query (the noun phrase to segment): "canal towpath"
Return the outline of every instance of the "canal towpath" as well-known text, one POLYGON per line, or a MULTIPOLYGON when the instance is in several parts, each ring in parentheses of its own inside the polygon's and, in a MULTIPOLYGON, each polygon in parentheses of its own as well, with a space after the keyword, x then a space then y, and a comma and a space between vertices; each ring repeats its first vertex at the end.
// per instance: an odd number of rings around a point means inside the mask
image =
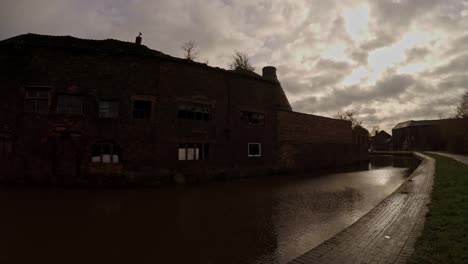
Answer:
POLYGON ((391 263, 406 263, 407 258, 413 253, 416 240, 420 235, 424 226, 425 216, 428 211, 427 204, 429 204, 435 170, 435 160, 420 153, 415 153, 422 161, 420 165, 407 180, 394 192, 359 220, 333 237, 295 259, 289 262, 289 264, 337 263, 341 264, 354 263, 368 263, 372 264, 391 263))

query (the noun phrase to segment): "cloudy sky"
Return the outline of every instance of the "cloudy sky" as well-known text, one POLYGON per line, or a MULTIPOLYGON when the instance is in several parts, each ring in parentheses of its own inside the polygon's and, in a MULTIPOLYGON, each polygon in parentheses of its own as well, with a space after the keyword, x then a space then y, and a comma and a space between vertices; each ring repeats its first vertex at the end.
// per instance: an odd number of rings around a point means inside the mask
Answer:
POLYGON ((453 112, 462 93, 468 89, 468 0, 386 0, 378 1, 348 0, 130 0, 1 0, 0 21, 0 40, 28 32, 55 35, 71 35, 82 38, 103 39, 110 38, 133 41, 138 32, 142 32, 144 45, 176 57, 184 56, 180 47, 187 40, 197 41, 199 48, 199 61, 208 61, 210 65, 226 68, 234 49, 248 53, 258 73, 264 65, 272 65, 277 67, 280 80, 295 110, 320 115, 333 116, 339 111, 354 110, 370 131, 375 126, 388 130, 402 120, 447 117, 453 112))

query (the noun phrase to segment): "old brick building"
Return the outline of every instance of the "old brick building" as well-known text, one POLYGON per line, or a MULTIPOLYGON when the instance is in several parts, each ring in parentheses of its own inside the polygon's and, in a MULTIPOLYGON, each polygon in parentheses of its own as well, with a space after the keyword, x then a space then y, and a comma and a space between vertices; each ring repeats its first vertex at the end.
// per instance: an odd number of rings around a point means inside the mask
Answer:
POLYGON ((0 41, 0 63, 2 91, 0 102, 1 177, 5 180, 33 182, 83 183, 96 182, 130 182, 151 184, 180 177, 193 181, 203 178, 237 176, 342 165, 355 161, 350 122, 293 112, 277 77, 275 67, 264 67, 262 77, 252 72, 230 71, 172 57, 138 44, 113 40, 94 41, 74 38, 28 34, 0 41))
POLYGON ((392 136, 382 129, 381 131, 378 131, 375 135, 370 138, 370 150, 373 151, 388 151, 392 150, 392 136))
POLYGON ((392 131, 393 135, 393 146, 395 150, 423 150, 446 151, 458 153, 468 153, 468 119, 464 118, 459 119, 452 119, 430 120, 414 121, 412 120, 400 123, 395 126, 392 131))

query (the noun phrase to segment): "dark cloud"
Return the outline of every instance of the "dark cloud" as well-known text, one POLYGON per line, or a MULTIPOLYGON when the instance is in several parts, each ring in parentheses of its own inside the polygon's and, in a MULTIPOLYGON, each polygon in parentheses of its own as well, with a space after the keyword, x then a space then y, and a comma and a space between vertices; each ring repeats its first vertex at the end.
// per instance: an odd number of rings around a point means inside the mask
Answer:
POLYGON ((430 52, 430 49, 425 47, 417 47, 411 49, 406 52, 406 58, 407 56, 406 62, 410 63, 419 62, 423 60, 430 52))
POLYGON ((468 70, 468 53, 467 53, 453 59, 449 62, 444 65, 438 67, 434 69, 431 73, 434 75, 455 74, 462 73, 466 73, 468 70))
POLYGON ((456 39, 456 40, 452 42, 451 47, 445 54, 445 55, 449 56, 458 54, 466 52, 468 49, 468 34, 466 34, 462 36, 456 39))
POLYGON ((327 59, 319 59, 315 65, 316 68, 321 70, 330 71, 349 71, 350 68, 351 70, 352 65, 346 62, 335 61, 327 59))
POLYGON ((438 4, 443 4, 444 0, 402 0, 396 1, 380 0, 370 1, 373 14, 378 22, 375 26, 380 28, 390 35, 395 35, 394 33, 400 32, 406 30, 420 17, 424 15, 430 14, 432 9, 436 8, 438 4))
POLYGON ((468 89, 468 73, 464 73, 466 74, 462 74, 452 75, 442 79, 439 83, 438 86, 441 90, 446 90, 456 88, 463 88, 468 89))
POLYGON ((354 50, 351 54, 351 58, 355 61, 362 65, 366 65, 367 63, 368 57, 368 53, 366 51, 360 50, 354 50))
POLYGON ((416 82, 410 75, 393 75, 376 83, 375 86, 363 88, 356 85, 344 88, 335 88, 324 96, 320 97, 308 97, 293 103, 293 107, 306 110, 309 112, 329 112, 333 110, 339 111, 353 105, 361 105, 368 104, 372 102, 382 102, 397 98, 416 82), (313 99, 313 103, 309 101, 313 99))
POLYGON ((383 32, 379 31, 376 37, 364 43, 360 46, 360 48, 367 51, 371 51, 391 44, 395 41, 395 37, 383 32))

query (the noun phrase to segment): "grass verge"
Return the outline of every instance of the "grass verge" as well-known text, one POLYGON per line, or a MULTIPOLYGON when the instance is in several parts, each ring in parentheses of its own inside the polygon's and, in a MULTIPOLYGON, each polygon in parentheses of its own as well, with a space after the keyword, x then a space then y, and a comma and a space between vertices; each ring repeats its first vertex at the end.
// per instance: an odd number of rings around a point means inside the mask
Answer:
POLYGON ((468 263, 468 166, 452 159, 440 155, 425 153, 436 159, 436 175, 435 175, 431 202, 422 235, 418 239, 415 246, 415 251, 408 261, 408 263, 416 264, 425 263, 468 263))

